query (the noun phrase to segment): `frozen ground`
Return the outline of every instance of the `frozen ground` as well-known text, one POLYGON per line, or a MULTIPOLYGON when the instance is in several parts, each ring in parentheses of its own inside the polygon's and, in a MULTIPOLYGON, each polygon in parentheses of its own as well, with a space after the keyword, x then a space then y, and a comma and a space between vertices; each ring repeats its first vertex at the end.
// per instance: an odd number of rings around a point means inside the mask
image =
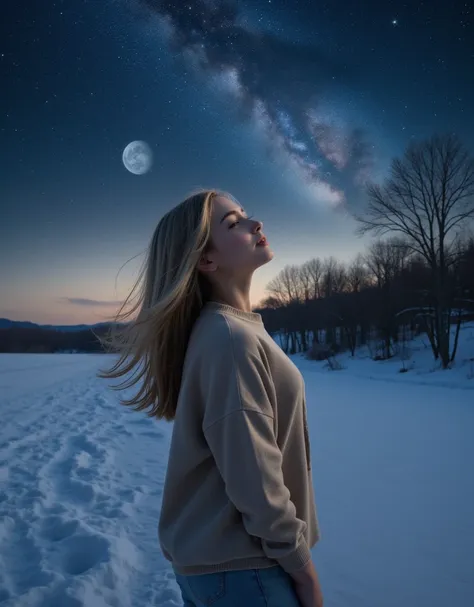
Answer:
MULTIPOLYGON (((458 370, 432 373, 433 366, 420 341, 413 352, 414 370, 399 375, 400 362, 375 363, 360 356, 355 360, 341 358, 345 370, 326 372, 321 364, 294 357, 304 374, 307 390, 315 489, 323 538, 312 552, 322 581, 326 607, 473 607, 474 595, 474 379, 470 379, 469 351, 474 356, 473 331, 464 331, 458 370)), ((182 605, 169 566, 158 551, 157 526, 171 427, 117 405, 117 395, 107 389, 107 382, 94 378, 94 371, 109 358, 104 355, 19 355, 0 355, 0 605, 7 607, 170 607, 182 605)))

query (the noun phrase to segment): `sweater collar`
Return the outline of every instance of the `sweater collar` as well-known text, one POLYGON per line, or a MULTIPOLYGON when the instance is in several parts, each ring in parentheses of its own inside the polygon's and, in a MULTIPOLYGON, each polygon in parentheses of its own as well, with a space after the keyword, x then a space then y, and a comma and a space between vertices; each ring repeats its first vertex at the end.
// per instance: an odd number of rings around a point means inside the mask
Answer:
POLYGON ((233 316, 241 319, 259 323, 263 325, 263 322, 261 314, 254 312, 248 312, 241 310, 229 305, 214 301, 210 301, 205 304, 205 309, 222 313, 222 314, 227 315, 233 316))

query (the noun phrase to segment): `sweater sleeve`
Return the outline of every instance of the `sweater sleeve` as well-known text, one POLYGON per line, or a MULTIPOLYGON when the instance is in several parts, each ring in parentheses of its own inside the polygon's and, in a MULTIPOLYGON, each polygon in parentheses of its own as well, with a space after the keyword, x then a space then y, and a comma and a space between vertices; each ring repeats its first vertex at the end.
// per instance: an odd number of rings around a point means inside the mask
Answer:
POLYGON ((201 384, 206 404, 206 413, 204 417, 204 434, 225 484, 227 495, 242 515, 243 524, 249 534, 260 539, 266 556, 275 560, 289 573, 302 568, 311 558, 305 537, 306 523, 297 517, 296 510, 284 481, 282 470, 282 455, 278 446, 274 430, 274 414, 268 391, 271 380, 253 339, 233 339, 229 328, 228 347, 214 348, 215 354, 207 358, 205 376, 201 384))

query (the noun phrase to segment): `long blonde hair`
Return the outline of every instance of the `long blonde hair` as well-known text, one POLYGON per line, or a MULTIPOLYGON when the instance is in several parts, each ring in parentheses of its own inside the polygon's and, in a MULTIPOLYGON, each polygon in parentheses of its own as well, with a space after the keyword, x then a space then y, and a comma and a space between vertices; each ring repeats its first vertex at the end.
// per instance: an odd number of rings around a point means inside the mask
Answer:
POLYGON ((147 410, 148 416, 171 420, 175 417, 184 359, 192 327, 202 308, 210 296, 210 285, 197 270, 198 260, 210 245, 210 228, 213 197, 218 195, 232 198, 229 194, 216 190, 200 190, 192 194, 161 218, 155 230, 148 248, 146 259, 135 284, 113 321, 121 324, 112 324, 105 337, 97 336, 106 350, 120 353, 117 362, 108 370, 100 369, 97 378, 115 379, 126 375, 136 367, 135 374, 110 388, 119 390, 132 387, 142 380, 138 392, 130 399, 120 399, 121 404, 131 406, 136 410, 147 410), (138 294, 136 303, 128 311, 122 312, 136 290, 138 294), (133 317, 138 310, 137 318, 133 317))

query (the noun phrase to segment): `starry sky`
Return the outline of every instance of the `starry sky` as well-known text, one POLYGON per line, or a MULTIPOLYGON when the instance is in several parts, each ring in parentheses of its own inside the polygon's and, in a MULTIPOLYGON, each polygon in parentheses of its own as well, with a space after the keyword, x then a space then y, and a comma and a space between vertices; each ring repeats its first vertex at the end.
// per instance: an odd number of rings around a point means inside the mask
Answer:
POLYGON ((4 3, 0 22, 1 132, 0 223, 0 318, 57 324, 96 323, 110 318, 133 284, 149 240, 160 217, 196 187, 218 187, 232 192, 249 212, 263 221, 265 232, 275 252, 275 259, 256 273, 251 297, 255 305, 264 295, 265 284, 287 264, 299 264, 315 256, 334 256, 347 262, 368 243, 355 235, 354 213, 365 203, 364 182, 383 179, 391 161, 411 142, 439 133, 456 132, 474 153, 474 36, 472 4, 464 1, 312 0, 211 0, 178 1, 144 0, 24 0, 4 3), (121 159, 125 146, 133 140, 147 141, 154 156, 151 170, 140 176, 127 171, 121 159))

